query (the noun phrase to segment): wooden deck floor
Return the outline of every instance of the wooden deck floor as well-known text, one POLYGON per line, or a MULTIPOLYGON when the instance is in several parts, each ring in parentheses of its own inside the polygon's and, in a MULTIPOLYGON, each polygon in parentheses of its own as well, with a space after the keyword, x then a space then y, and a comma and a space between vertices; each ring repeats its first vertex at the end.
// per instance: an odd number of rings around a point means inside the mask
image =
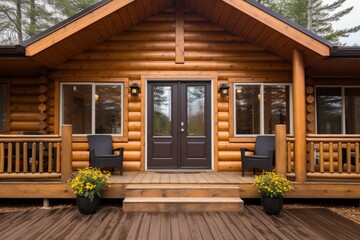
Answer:
POLYGON ((24 212, 4 213, 0 214, 0 239, 125 239, 197 239, 217 239, 302 239, 339 239, 356 240, 360 235, 360 225, 342 217, 325 209, 284 209, 279 216, 269 216, 264 213, 260 206, 246 206, 244 214, 219 212, 211 213, 123 213, 119 207, 103 207, 95 215, 81 215, 75 207, 47 210, 37 210, 24 212))
POLYGON ((246 184, 254 182, 254 175, 251 173, 247 173, 243 178, 240 172, 220 172, 204 171, 182 172, 160 171, 156 172, 156 171, 131 171, 129 172, 124 172, 123 176, 120 177, 116 172, 111 176, 110 181, 112 183, 145 184, 157 184, 155 183, 164 184, 194 184, 198 183, 203 184, 237 184, 246 183, 246 184))

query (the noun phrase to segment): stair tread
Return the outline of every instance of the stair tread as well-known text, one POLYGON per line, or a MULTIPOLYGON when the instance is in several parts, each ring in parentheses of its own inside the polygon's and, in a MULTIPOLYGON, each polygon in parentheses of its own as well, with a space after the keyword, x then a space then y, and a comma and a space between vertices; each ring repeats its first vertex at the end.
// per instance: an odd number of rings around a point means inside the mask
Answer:
POLYGON ((200 186, 178 186, 160 185, 151 185, 147 186, 141 185, 129 185, 125 188, 128 190, 137 189, 231 189, 236 190, 241 189, 237 186, 228 186, 224 185, 200 186))
POLYGON ((192 202, 201 203, 214 203, 225 202, 230 203, 228 202, 235 203, 243 203, 242 199, 238 197, 126 197, 123 202, 126 203, 135 202, 150 203, 165 202, 172 203, 170 202, 176 203, 180 202, 181 203, 188 203, 192 202))

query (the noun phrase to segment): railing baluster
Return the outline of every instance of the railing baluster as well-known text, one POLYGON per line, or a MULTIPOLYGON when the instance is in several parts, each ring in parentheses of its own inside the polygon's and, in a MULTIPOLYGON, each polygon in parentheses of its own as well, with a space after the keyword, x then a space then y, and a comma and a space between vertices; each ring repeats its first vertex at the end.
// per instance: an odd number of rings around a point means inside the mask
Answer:
POLYGON ((334 167, 333 152, 333 144, 331 141, 329 144, 329 166, 330 164, 329 169, 330 173, 334 173, 334 167))
POLYGON ((31 167, 31 172, 34 173, 36 172, 36 143, 32 143, 32 152, 31 167))
POLYGON ((18 141, 15 145, 15 160, 16 158, 15 163, 15 172, 18 173, 20 172, 20 144, 18 141))
POLYGON ((360 173, 359 160, 359 143, 356 143, 355 146, 355 170, 358 175, 360 173))
POLYGON ((42 142, 40 142, 39 145, 39 160, 38 158, 39 164, 39 172, 42 173, 43 171, 43 156, 44 146, 42 142))
POLYGON ((351 173, 351 144, 349 143, 347 143, 346 152, 347 160, 346 158, 347 168, 347 172, 350 173, 351 173))
POLYGON ((324 173, 324 153, 323 146, 323 142, 320 142, 319 150, 320 156, 320 172, 323 173, 324 173))
POLYGON ((287 144, 287 171, 289 174, 292 170, 292 166, 291 165, 292 161, 291 156, 291 144, 289 141, 287 144))
POLYGON ((4 171, 5 156, 4 147, 4 143, 0 143, 0 173, 3 173, 4 171))
POLYGON ((53 156, 52 151, 53 151, 53 147, 52 143, 49 143, 48 148, 48 173, 51 173, 52 171, 53 160, 53 156))
POLYGON ((23 172, 26 173, 28 172, 29 157, 28 156, 28 147, 26 142, 24 142, 23 145, 23 172))
POLYGON ((315 160, 314 157, 314 142, 310 142, 309 158, 310 164, 309 162, 310 168, 309 170, 311 170, 309 171, 313 173, 315 171, 314 160, 315 160))
POLYGON ((342 156, 342 144, 340 141, 338 144, 338 172, 341 173, 342 173, 342 161, 343 163, 342 156))
POLYGON ((56 172, 59 173, 61 172, 61 163, 60 148, 60 143, 57 143, 56 146, 56 150, 57 148, 56 153, 56 172))
POLYGON ((8 143, 8 159, 7 172, 10 173, 12 172, 12 143, 8 143))

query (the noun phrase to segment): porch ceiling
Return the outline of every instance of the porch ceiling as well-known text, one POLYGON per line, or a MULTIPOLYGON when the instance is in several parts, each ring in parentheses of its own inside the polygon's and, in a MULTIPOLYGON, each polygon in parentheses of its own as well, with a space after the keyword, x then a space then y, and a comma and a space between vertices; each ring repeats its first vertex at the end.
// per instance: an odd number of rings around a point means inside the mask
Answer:
POLYGON ((222 27, 236 36, 240 36, 250 42, 257 44, 292 62, 292 49, 296 48, 304 54, 307 65, 322 59, 330 54, 329 43, 315 35, 288 21, 251 0, 127 0, 103 0, 98 7, 90 10, 72 21, 63 22, 47 33, 29 40, 26 46, 26 55, 50 69, 66 61, 79 53, 111 38, 165 9, 174 7, 175 1, 183 1, 185 8, 201 16, 207 20, 222 27))

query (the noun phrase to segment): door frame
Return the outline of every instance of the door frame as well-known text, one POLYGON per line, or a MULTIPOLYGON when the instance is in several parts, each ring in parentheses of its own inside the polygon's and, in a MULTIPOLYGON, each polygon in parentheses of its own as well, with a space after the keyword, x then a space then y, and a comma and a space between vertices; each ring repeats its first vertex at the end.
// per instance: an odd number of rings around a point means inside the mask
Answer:
MULTIPOLYGON (((210 135, 211 139, 211 155, 210 153, 211 161, 211 168, 205 170, 215 170, 215 162, 218 163, 215 160, 215 147, 214 140, 216 131, 215 130, 214 106, 215 102, 214 97, 214 93, 217 88, 217 77, 211 76, 207 76, 179 77, 176 75, 171 76, 163 76, 165 77, 157 76, 143 76, 141 81, 142 85, 142 89, 144 89, 144 93, 142 97, 144 114, 143 123, 144 121, 144 129, 145 133, 143 138, 144 144, 144 149, 142 149, 144 157, 141 161, 144 161, 144 166, 143 168, 145 171, 148 170, 148 150, 147 152, 148 144, 147 140, 148 136, 148 126, 147 128, 148 120, 148 103, 147 99, 148 95, 148 81, 155 82, 175 82, 182 81, 187 82, 191 81, 198 82, 210 82, 211 88, 211 113, 210 111, 211 117, 210 116, 211 126, 211 131, 210 135)), ((186 171, 186 169, 174 169, 180 171, 186 171)), ((162 168, 158 170, 163 170, 162 168)), ((196 170, 201 170, 200 168, 196 170)))

